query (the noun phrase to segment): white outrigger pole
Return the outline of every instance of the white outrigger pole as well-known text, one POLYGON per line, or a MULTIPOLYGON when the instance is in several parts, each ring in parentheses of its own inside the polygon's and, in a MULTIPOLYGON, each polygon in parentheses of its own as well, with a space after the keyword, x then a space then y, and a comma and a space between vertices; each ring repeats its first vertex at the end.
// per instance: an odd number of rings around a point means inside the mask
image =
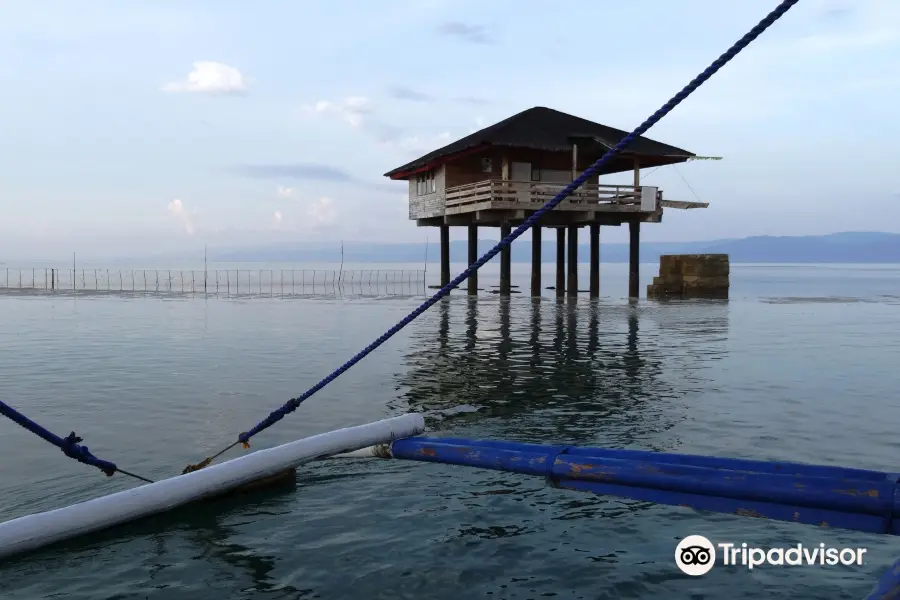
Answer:
POLYGON ((199 470, 54 510, 24 516, 0 524, 0 559, 37 549, 58 542, 174 509, 191 502, 219 495, 275 475, 316 459, 361 449, 420 434, 426 430, 422 414, 411 413, 367 424, 324 433, 253 453, 199 470))

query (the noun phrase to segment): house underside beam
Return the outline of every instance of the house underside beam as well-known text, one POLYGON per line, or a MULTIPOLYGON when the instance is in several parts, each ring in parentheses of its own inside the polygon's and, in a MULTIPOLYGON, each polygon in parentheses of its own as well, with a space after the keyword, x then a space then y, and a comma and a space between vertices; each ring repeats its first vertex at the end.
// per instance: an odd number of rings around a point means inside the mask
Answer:
MULTIPOLYGON (((554 227, 584 226, 592 224, 606 226, 617 226, 632 222, 659 223, 662 219, 662 213, 614 213, 592 212, 579 213, 565 212, 556 213, 552 212, 546 214, 540 219, 539 224, 544 227, 554 227)), ((474 225, 488 227, 499 227, 505 222, 515 227, 522 224, 534 211, 484 211, 454 215, 443 217, 435 217, 415 220, 418 227, 464 226, 474 225)))

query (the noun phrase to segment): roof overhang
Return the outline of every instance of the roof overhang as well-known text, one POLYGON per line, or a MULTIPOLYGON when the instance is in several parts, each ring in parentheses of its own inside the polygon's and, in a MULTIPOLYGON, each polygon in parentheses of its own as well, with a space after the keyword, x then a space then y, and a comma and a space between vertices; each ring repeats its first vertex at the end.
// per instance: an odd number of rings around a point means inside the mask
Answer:
POLYGON ((419 166, 412 167, 407 169, 401 168, 384 174, 392 180, 404 180, 414 175, 435 169, 446 163, 462 157, 477 153, 492 146, 488 143, 482 143, 464 149, 459 151, 439 156, 419 166))
MULTIPOLYGON (((392 180, 405 180, 415 175, 427 172, 463 157, 482 152, 489 148, 519 148, 547 152, 562 152, 568 150, 563 148, 553 148, 530 146, 512 146, 481 143, 459 151, 439 156, 418 166, 401 168, 384 174, 392 180)), ((698 157, 690 153, 665 155, 652 155, 636 154, 628 151, 628 147, 613 157, 609 164, 610 170, 604 169, 601 174, 611 174, 633 170, 633 159, 638 157, 642 168, 649 168, 681 163, 693 160, 700 160, 708 157, 698 157), (615 165, 620 160, 627 158, 629 163, 627 166, 623 164, 615 165)), ((579 149, 596 154, 598 159, 613 147, 602 140, 593 136, 569 136, 573 143, 578 143, 579 149)))

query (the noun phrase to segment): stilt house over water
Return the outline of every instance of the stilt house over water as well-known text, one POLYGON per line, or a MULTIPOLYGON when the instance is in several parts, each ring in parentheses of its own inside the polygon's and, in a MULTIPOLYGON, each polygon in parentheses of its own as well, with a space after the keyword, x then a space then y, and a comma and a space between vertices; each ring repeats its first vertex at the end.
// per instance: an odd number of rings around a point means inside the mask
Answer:
MULTIPOLYGON (((468 263, 478 260, 478 226, 499 227, 503 237, 553 197, 628 133, 545 107, 534 107, 483 129, 384 174, 387 178, 409 181, 409 216, 420 226, 440 227, 441 285, 449 284, 449 227, 468 226, 468 263)), ((531 295, 541 295, 541 227, 557 229, 556 296, 578 294, 577 267, 578 228, 588 225, 590 232, 590 296, 599 296, 599 226, 618 226, 628 222, 630 233, 630 262, 629 297, 639 297, 638 276, 640 223, 660 223, 664 208, 703 208, 706 203, 666 200, 658 187, 640 185, 640 169, 682 163, 695 158, 692 152, 640 136, 622 153, 609 162, 600 175, 633 171, 634 179, 632 185, 608 185, 597 181, 585 184, 542 218, 533 229, 531 295), (565 276, 566 235, 568 230, 568 282, 565 276)), ((510 253, 508 248, 501 252, 501 295, 510 295, 510 253)), ((469 279, 469 294, 477 294, 477 273, 469 279)))

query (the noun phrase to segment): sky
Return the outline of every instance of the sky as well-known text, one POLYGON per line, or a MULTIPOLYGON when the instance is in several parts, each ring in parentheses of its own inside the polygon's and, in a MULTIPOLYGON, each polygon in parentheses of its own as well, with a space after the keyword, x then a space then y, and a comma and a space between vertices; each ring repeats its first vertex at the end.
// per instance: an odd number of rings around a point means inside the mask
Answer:
MULTIPOLYGON (((775 1, 668 0, 527 2, 508 0, 263 1, 215 0, 0 0, 0 257, 54 258, 77 252, 93 255, 181 251, 194 252, 205 245, 237 245, 287 241, 348 240, 382 242, 435 240, 438 233, 409 221, 405 182, 388 181, 385 172, 478 129, 534 106, 546 106, 625 130, 632 130, 772 9, 775 1)), ((648 173, 643 181, 661 187, 666 198, 710 202, 709 209, 667 211, 663 223, 643 228, 645 241, 685 241, 756 235, 795 235, 865 230, 900 232, 900 184, 897 180, 900 128, 900 4, 895 0, 804 0, 646 135, 719 161, 697 161, 648 173)), ((625 241, 627 228, 603 228, 603 242, 625 241)), ((450 237, 461 240, 466 230, 456 227, 450 237)))

